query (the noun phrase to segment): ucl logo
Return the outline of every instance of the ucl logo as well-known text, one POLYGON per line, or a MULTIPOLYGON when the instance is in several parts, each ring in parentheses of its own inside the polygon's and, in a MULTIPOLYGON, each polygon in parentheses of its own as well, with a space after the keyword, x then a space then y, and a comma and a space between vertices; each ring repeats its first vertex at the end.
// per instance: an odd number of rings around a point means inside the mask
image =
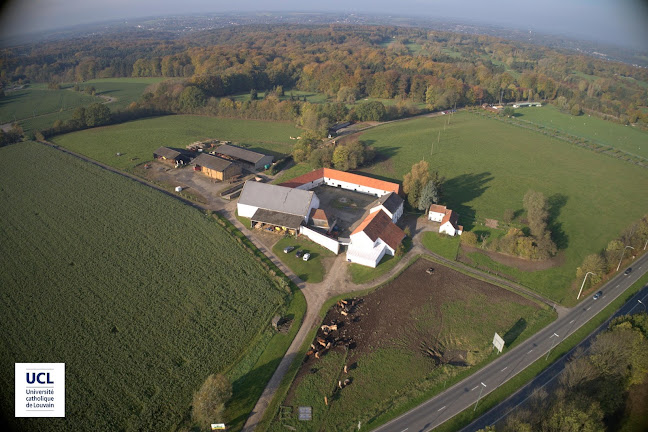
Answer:
POLYGON ((35 373, 37 372, 30 372, 32 373, 26 372, 26 380, 28 384, 54 384, 54 382, 51 378, 49 372, 45 373, 46 372, 35 373))

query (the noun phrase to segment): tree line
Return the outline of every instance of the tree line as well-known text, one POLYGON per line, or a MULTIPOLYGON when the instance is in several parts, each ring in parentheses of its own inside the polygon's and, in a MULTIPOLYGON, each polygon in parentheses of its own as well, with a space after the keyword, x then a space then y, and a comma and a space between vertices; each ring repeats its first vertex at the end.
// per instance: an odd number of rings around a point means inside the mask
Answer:
POLYGON ((280 27, 253 26, 196 33, 189 38, 171 40, 126 39, 116 36, 52 42, 4 49, 0 62, 0 81, 5 85, 32 80, 46 82, 79 82, 94 78, 132 76, 179 78, 202 92, 206 104, 209 99, 282 87, 324 94, 329 100, 349 104, 365 98, 384 98, 425 105, 434 110, 466 105, 524 100, 554 100, 563 109, 599 113, 620 122, 646 125, 648 115, 641 109, 648 97, 648 90, 640 82, 648 82, 648 71, 633 66, 487 36, 463 35, 419 29, 382 26, 353 27, 340 25, 321 27, 284 26, 280 27))

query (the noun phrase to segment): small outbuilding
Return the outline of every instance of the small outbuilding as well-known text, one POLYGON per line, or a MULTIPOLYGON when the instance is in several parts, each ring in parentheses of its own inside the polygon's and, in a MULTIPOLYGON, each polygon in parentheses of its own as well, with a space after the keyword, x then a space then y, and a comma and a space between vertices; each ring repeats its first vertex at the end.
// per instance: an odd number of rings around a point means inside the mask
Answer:
POLYGON ((177 164, 184 164, 190 161, 189 157, 176 150, 166 147, 160 147, 153 152, 153 158, 159 161, 168 163, 177 164))
POLYGON ((227 180, 234 176, 241 174, 241 167, 237 164, 229 160, 203 153, 194 159, 193 163, 196 171, 199 171, 211 178, 222 181, 227 180))

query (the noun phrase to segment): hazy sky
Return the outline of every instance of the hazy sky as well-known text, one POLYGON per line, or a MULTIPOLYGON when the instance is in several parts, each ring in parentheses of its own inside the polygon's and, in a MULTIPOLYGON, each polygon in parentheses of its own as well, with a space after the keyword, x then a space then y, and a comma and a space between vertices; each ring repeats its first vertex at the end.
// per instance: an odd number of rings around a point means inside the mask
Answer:
POLYGON ((390 13, 455 19, 534 29, 551 33, 569 34, 573 36, 606 41, 648 50, 648 7, 646 1, 638 0, 391 0, 332 0, 312 2, 300 0, 125 0, 9 0, 0 11, 0 30, 4 36, 28 33, 73 25, 121 18, 214 12, 251 11, 333 11, 377 13, 390 13))

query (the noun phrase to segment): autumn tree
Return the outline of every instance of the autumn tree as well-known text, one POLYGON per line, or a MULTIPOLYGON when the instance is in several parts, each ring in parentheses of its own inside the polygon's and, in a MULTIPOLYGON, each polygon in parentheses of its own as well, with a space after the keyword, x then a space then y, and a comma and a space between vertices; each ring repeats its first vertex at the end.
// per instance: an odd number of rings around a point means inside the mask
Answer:
POLYGON ((403 191, 407 194, 409 203, 413 208, 417 209, 422 187, 428 183, 430 179, 429 164, 425 161, 420 161, 412 166, 411 171, 404 176, 403 183, 403 191))
POLYGON ((594 284, 599 283, 606 271, 606 264, 604 258, 599 254, 591 254, 586 256, 581 266, 577 268, 576 274, 576 278, 580 281, 584 279, 586 274, 590 272, 594 273, 590 277, 588 281, 589 284, 594 284))

